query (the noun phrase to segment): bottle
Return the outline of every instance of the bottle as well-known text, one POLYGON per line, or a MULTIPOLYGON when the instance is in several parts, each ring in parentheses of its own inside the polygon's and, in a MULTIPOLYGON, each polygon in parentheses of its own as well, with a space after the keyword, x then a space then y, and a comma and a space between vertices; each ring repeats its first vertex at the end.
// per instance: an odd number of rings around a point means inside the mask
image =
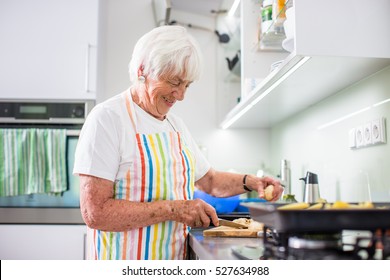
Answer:
POLYGON ((286 12, 286 5, 285 7, 286 1, 284 0, 275 0, 273 1, 272 10, 272 19, 274 23, 276 33, 280 33, 284 32, 283 24, 286 19, 286 15, 285 10, 286 12))
POLYGON ((262 32, 263 34, 274 30, 272 30, 273 12, 273 4, 274 0, 264 0, 262 4, 261 17, 262 21, 261 26, 262 32))
POLYGON ((280 177, 281 181, 282 179, 282 183, 284 186, 284 194, 290 194, 291 192, 291 176, 290 163, 288 160, 285 159, 281 160, 280 177))

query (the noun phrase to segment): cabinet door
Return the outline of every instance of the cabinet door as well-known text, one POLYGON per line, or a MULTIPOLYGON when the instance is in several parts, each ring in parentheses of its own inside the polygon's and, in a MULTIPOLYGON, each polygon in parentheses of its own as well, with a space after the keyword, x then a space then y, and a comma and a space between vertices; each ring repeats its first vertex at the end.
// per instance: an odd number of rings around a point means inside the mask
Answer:
POLYGON ((95 99, 96 95, 97 39, 98 13, 98 0, 0 0, 0 7, 0 74, 1 78, 0 87, 0 98, 55 99, 95 99))
POLYGON ((0 225, 0 259, 7 260, 81 260, 85 259, 86 245, 86 226, 82 225, 0 225))

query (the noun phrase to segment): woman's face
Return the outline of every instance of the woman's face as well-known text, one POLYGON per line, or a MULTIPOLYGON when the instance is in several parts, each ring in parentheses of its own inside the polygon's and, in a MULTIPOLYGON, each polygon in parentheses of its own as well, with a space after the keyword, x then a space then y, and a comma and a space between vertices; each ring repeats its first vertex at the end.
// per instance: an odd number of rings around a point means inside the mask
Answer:
POLYGON ((144 110, 158 119, 163 120, 169 111, 177 101, 183 101, 185 93, 191 82, 185 81, 179 77, 169 79, 165 80, 154 80, 146 78, 145 84, 145 88, 146 92, 142 96, 140 100, 140 107, 144 109, 144 110))

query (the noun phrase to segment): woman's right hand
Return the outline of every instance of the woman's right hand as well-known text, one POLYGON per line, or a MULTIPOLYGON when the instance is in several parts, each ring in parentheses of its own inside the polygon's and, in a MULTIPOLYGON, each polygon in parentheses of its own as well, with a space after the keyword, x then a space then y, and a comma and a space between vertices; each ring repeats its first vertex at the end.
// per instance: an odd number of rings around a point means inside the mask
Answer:
POLYGON ((215 226, 219 226, 218 217, 216 211, 212 206, 200 199, 196 199, 194 200, 178 201, 174 201, 174 215, 173 220, 183 223, 191 227, 209 227, 211 220, 215 226))

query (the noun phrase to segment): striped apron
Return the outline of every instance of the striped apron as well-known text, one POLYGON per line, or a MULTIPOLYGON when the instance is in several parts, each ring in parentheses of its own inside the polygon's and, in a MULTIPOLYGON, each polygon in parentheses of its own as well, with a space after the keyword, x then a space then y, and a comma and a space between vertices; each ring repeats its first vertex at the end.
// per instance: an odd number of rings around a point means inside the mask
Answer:
MULTIPOLYGON (((194 172, 195 160, 178 132, 168 132, 152 134, 139 134, 137 128, 137 122, 130 94, 126 94, 126 102, 127 110, 136 134, 136 158, 123 179, 117 179, 114 184, 115 190, 115 198, 139 202, 149 202, 161 200, 188 200, 193 198, 195 179, 194 172)), ((182 223, 171 221, 166 221, 157 224, 124 232, 109 232, 98 230, 88 229, 89 238, 92 242, 89 258, 94 259, 184 259, 186 255, 186 240, 190 228, 182 223)))

